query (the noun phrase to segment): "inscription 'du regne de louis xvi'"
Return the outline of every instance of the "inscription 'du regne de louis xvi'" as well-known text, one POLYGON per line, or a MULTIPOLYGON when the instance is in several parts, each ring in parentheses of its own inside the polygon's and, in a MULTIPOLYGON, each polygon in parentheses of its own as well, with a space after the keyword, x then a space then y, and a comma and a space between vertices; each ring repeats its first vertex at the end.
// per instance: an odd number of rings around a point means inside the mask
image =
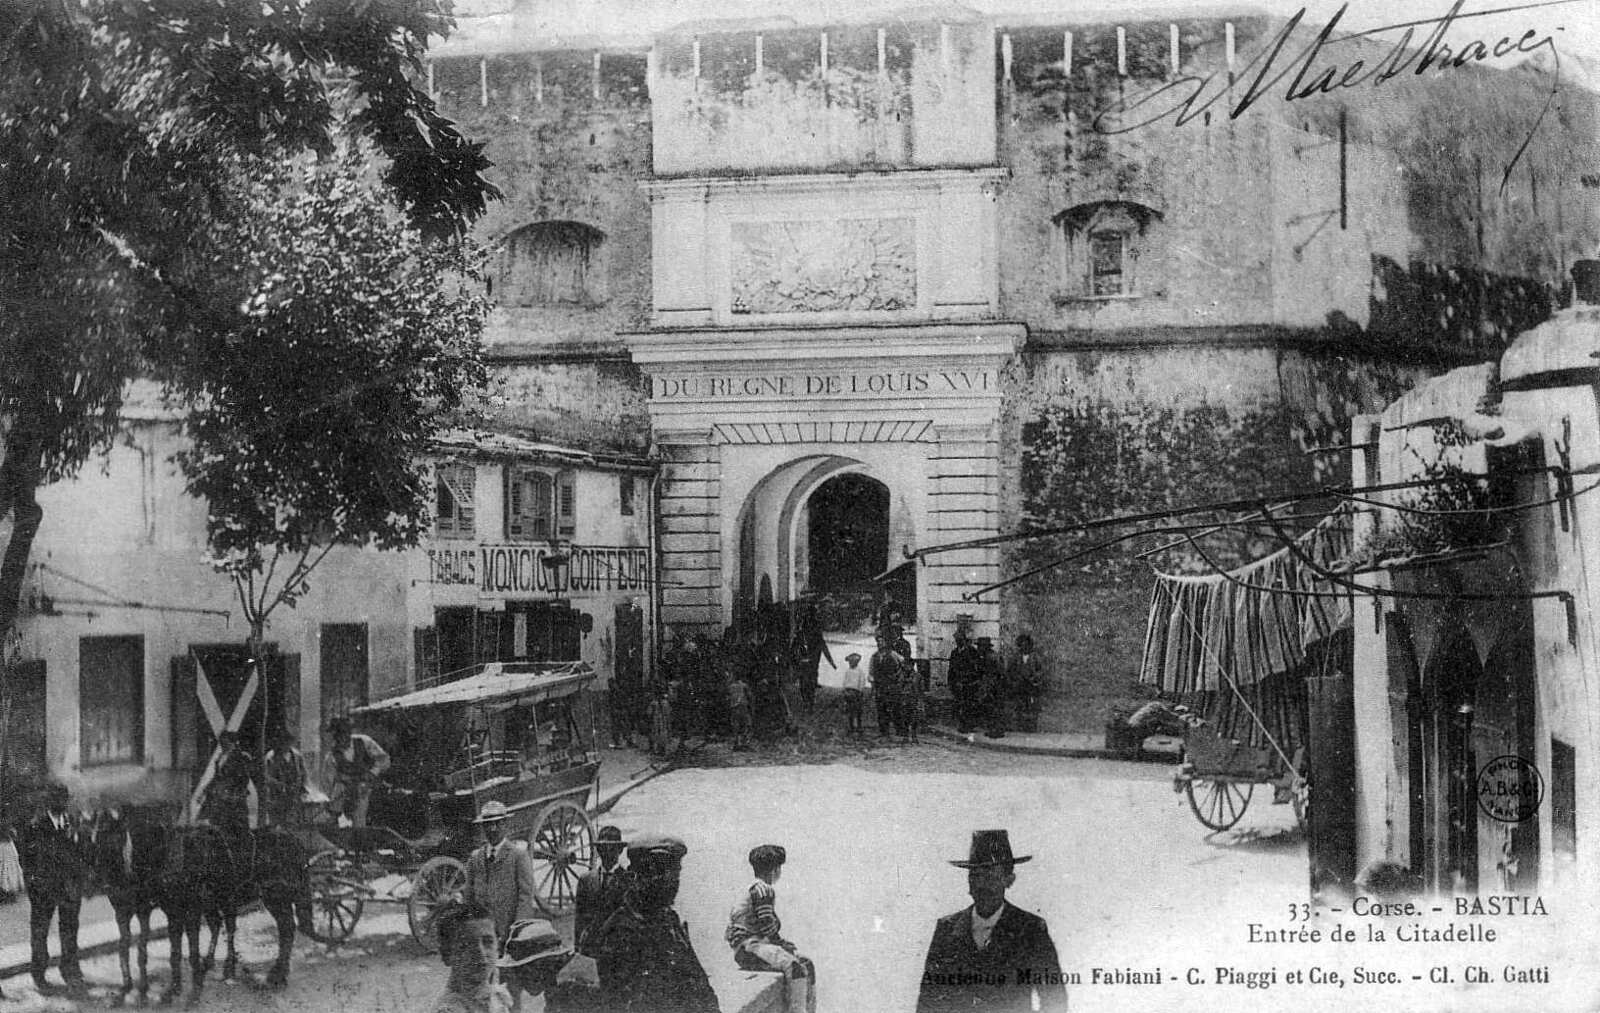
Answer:
POLYGON ((886 369, 854 372, 769 373, 742 375, 658 375, 653 378, 652 397, 658 400, 756 400, 781 398, 873 396, 936 397, 991 393, 998 389, 995 369, 935 369, 913 370, 886 369))

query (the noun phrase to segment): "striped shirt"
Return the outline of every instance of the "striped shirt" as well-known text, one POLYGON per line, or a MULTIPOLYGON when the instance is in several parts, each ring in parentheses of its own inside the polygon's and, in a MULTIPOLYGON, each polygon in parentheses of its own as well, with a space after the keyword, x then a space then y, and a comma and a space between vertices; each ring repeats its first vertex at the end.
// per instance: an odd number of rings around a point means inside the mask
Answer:
POLYGON ((770 884, 758 879, 751 884, 731 911, 725 938, 732 948, 739 949, 750 939, 766 942, 777 940, 781 925, 775 910, 775 890, 770 884))

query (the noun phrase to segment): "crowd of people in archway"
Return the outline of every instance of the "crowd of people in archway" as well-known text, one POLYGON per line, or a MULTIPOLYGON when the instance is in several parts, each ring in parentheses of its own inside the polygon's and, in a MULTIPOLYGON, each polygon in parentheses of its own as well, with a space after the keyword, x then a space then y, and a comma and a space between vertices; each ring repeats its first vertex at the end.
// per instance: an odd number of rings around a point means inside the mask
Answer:
POLYGON ((813 606, 801 602, 791 607, 769 606, 756 610, 745 623, 727 627, 720 638, 682 628, 672 630, 652 675, 638 688, 613 683, 611 695, 611 745, 632 745, 642 735, 655 753, 667 753, 690 741, 729 741, 735 750, 799 734, 802 725, 815 708, 822 662, 839 671, 844 695, 846 734, 865 735, 864 714, 869 696, 879 735, 913 742, 925 717, 924 698, 929 677, 925 663, 917 660, 894 608, 882 607, 874 615, 876 649, 867 660, 854 652, 835 659, 813 606))

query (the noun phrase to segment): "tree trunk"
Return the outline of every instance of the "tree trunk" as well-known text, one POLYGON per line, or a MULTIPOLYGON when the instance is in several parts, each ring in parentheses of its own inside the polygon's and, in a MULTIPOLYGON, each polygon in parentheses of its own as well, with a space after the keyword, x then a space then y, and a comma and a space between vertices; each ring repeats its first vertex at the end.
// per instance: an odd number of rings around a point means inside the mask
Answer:
POLYGON ((36 499, 36 492, 42 478, 40 438, 36 421, 31 414, 21 413, 5 437, 0 464, 0 520, 9 513, 13 519, 12 531, 0 561, 0 792, 9 787, 10 700, 13 656, 8 649, 19 616, 21 596, 34 541, 44 514, 36 499))
POLYGON ((20 415, 5 439, 4 456, 0 461, 0 519, 8 513, 13 517, 12 531, 0 563, 0 644, 7 643, 18 619, 21 594, 35 537, 42 521, 43 513, 35 498, 41 479, 41 449, 37 427, 27 416, 20 415))

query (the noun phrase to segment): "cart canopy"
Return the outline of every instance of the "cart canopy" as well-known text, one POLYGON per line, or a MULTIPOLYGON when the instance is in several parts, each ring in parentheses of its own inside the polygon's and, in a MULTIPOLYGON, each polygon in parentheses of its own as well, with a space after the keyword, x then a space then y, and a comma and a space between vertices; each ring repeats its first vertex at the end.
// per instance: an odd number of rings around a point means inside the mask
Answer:
POLYGON ((479 675, 414 691, 353 709, 351 713, 357 716, 391 713, 415 709, 476 704, 497 707, 535 704, 547 699, 568 695, 592 682, 596 677, 595 670, 584 661, 544 663, 489 663, 479 675))

